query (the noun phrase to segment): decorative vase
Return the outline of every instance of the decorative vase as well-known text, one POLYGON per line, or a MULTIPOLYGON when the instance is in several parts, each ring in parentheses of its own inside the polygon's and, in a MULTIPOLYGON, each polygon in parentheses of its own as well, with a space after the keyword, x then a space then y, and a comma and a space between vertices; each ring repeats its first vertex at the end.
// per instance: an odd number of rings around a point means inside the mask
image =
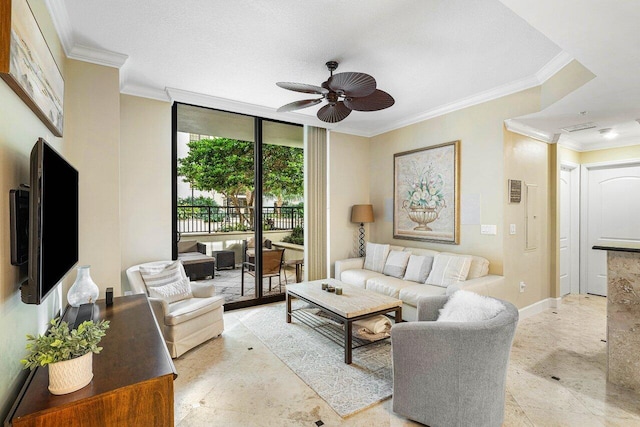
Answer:
POLYGON ((48 388, 51 393, 57 395, 67 394, 78 390, 84 387, 90 383, 93 377, 92 366, 92 360, 93 352, 90 351, 86 354, 76 358, 49 364, 49 384, 48 388))
POLYGON ((77 276, 75 281, 69 290, 67 296, 68 303, 73 307, 78 307, 82 304, 89 303, 94 303, 97 299, 99 295, 99 289, 95 282, 92 279, 90 275, 90 266, 88 265, 77 267, 77 276))
POLYGON ((413 229, 419 231, 432 231, 432 229, 426 225, 434 221, 438 218, 439 211, 435 208, 424 207, 414 206, 409 206, 407 209, 405 206, 405 210, 410 219, 419 225, 413 229))

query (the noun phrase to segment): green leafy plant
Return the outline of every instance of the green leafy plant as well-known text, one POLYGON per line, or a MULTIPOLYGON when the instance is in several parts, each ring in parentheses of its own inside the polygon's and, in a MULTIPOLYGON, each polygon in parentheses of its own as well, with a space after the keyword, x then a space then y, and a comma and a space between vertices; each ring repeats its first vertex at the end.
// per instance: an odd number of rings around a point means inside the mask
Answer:
POLYGON ((304 229, 301 227, 294 227, 291 234, 287 236, 282 239, 284 242, 301 245, 304 245, 304 229))
POLYGON ((52 319, 48 334, 35 336, 28 334, 26 348, 29 352, 28 356, 21 361, 25 369, 33 369, 38 366, 44 366, 48 364, 67 360, 82 356, 90 352, 98 354, 103 349, 97 345, 105 335, 109 325, 109 321, 102 320, 98 322, 86 321, 80 324, 77 329, 70 330, 68 323, 58 318, 52 319))

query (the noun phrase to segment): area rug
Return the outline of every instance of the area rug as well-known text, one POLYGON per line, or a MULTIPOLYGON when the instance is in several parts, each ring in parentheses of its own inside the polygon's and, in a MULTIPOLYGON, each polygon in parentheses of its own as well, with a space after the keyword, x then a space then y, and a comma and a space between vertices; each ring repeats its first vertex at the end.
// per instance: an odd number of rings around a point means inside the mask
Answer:
POLYGON ((285 304, 266 305, 255 310, 240 319, 242 323, 256 335, 267 347, 323 399, 342 417, 347 417, 388 398, 392 395, 391 340, 384 340, 354 349, 352 355, 352 365, 344 364, 344 349, 336 343, 296 320, 289 324, 285 323, 285 304))

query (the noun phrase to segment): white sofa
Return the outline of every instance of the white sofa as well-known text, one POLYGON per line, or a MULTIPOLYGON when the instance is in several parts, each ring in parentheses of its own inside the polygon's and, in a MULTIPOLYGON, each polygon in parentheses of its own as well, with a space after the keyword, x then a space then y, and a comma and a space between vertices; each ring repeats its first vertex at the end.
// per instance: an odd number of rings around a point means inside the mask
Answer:
MULTIPOLYGON (((496 294, 505 284, 504 276, 489 274, 489 261, 483 257, 445 252, 440 252, 427 249, 377 244, 367 242, 367 257, 374 257, 369 253, 375 253, 378 259, 374 269, 365 269, 365 257, 340 260, 335 262, 335 278, 345 283, 388 295, 403 300, 403 320, 413 321, 417 320, 417 299, 424 296, 451 295, 455 290, 463 289, 486 295, 496 294), (464 276, 464 280, 451 279, 435 284, 430 270, 428 276, 424 283, 409 280, 405 280, 405 275, 396 270, 397 277, 384 273, 391 251, 408 252, 412 255, 423 256, 427 259, 433 258, 433 267, 438 266, 437 270, 441 273, 448 268, 448 264, 452 265, 464 258, 464 264, 468 265, 468 271, 448 271, 449 274, 464 276)), ((394 253, 396 257, 403 254, 394 253)), ((369 261, 367 265, 372 266, 369 261)))

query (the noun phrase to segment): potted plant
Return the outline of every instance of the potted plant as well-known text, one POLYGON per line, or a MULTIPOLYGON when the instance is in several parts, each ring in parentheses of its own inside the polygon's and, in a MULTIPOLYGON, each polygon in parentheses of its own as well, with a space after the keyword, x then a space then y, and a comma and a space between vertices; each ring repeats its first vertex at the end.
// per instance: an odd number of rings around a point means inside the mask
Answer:
POLYGON ((92 355, 100 353, 102 347, 97 346, 109 327, 109 321, 102 320, 98 322, 88 321, 83 322, 75 329, 70 329, 68 323, 58 318, 52 319, 50 328, 46 334, 37 336, 27 335, 27 343, 26 348, 29 352, 26 358, 21 361, 25 369, 33 369, 39 366, 49 365, 49 392, 57 395, 70 393, 79 389, 90 383, 93 377, 92 366, 92 355))

